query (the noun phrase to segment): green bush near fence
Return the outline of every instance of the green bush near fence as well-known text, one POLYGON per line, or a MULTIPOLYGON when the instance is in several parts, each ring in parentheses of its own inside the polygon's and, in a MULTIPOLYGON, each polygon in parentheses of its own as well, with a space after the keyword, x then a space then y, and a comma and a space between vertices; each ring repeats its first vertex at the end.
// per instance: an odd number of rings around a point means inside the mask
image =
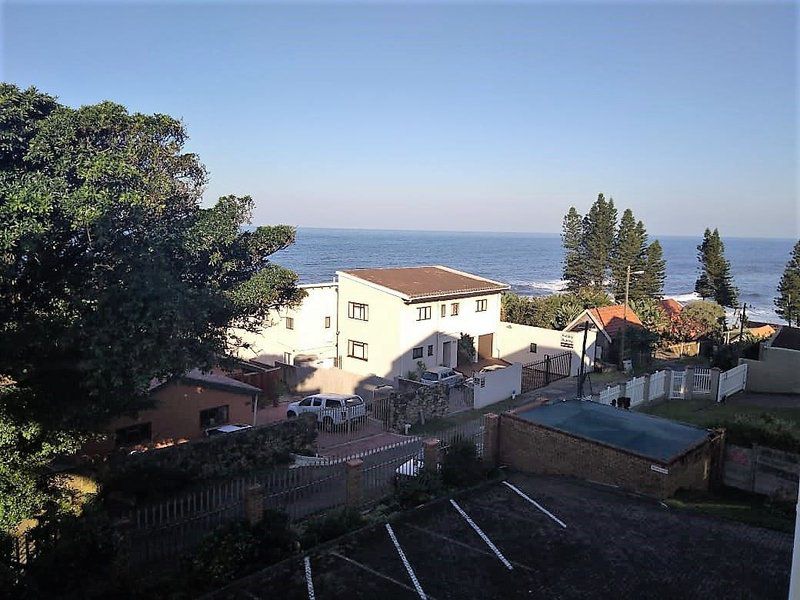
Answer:
POLYGON ((758 415, 737 414, 731 420, 721 421, 715 424, 716 427, 724 427, 726 431, 726 440, 730 443, 745 446, 759 445, 789 452, 800 453, 800 429, 797 424, 768 413, 762 413, 758 415))
POLYGON ((357 529, 368 523, 359 510, 352 508, 343 508, 319 517, 312 518, 307 521, 300 536, 300 544, 303 549, 308 549, 341 536, 357 529))
POLYGON ((197 441, 131 455, 119 455, 112 458, 101 472, 102 489, 105 496, 115 492, 133 496, 139 501, 173 493, 200 481, 233 477, 238 475, 271 468, 289 463, 291 454, 313 454, 317 433, 316 421, 312 415, 305 415, 300 418, 268 426, 259 427, 197 441))
POLYGON ((478 483, 486 478, 486 470, 477 453, 477 448, 472 441, 464 439, 455 439, 443 456, 441 466, 441 477, 444 484, 451 487, 467 487, 478 483))

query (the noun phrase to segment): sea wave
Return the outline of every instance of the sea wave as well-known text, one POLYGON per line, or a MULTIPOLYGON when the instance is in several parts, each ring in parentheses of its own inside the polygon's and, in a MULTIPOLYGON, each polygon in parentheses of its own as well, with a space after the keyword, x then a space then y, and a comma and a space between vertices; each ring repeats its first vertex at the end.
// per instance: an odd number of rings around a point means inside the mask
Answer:
POLYGON ((515 280, 509 281, 510 285, 515 288, 535 290, 542 290, 555 293, 564 291, 567 281, 562 279, 560 280, 538 281, 527 281, 515 280))
POLYGON ((668 299, 673 299, 681 303, 691 302, 702 299, 698 294, 694 292, 689 293, 675 294, 668 294, 664 297, 668 299))

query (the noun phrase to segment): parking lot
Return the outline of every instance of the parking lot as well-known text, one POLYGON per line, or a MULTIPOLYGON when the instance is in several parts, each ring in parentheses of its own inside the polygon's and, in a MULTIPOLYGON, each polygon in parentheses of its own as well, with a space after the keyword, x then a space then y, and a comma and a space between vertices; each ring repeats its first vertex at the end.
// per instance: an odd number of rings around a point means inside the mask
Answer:
POLYGON ((428 598, 436 600, 462 598, 787 598, 792 539, 791 535, 667 508, 659 501, 626 494, 612 488, 566 478, 511 474, 506 481, 414 511, 391 523, 378 525, 346 538, 340 543, 262 571, 216 594, 220 598, 330 599, 335 598, 428 598))

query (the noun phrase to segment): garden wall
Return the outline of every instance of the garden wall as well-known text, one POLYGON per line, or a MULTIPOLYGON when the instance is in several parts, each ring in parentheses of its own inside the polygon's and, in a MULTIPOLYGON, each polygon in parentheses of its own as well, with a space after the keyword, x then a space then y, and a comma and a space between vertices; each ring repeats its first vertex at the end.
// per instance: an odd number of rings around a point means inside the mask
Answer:
POLYGON ((723 483, 728 486, 784 500, 796 501, 798 492, 798 483, 800 476, 800 455, 758 446, 750 448, 728 444, 726 447, 723 474, 723 483))

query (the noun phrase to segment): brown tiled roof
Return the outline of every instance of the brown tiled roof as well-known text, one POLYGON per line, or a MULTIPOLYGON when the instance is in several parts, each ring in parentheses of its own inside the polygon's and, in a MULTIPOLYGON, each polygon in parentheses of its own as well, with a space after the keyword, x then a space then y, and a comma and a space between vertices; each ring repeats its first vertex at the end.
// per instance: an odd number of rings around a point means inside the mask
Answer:
POLYGON ((777 335, 772 341, 771 346, 781 348, 796 350, 800 350, 800 328, 795 327, 783 326, 777 335))
POLYGON ((670 316, 676 316, 680 314, 683 309, 683 305, 682 305, 676 300, 671 298, 667 298, 660 301, 660 305, 663 310, 670 316))
MULTIPOLYGON (((624 305, 613 305, 611 306, 599 307, 591 309, 592 314, 596 320, 609 336, 613 339, 617 332, 623 327, 625 320, 625 309, 624 305)), ((634 311, 628 305, 627 314, 627 322, 629 326, 635 326, 642 327, 643 325, 641 321, 634 311)))
MULTIPOLYGON (((195 383, 208 386, 246 394, 260 393, 261 389, 226 376, 218 372, 204 372, 199 369, 193 369, 178 379, 188 383, 195 383)), ((168 381, 155 379, 150 382, 149 391, 152 392, 159 388, 168 381)))
POLYGON ((412 300, 461 295, 499 292, 509 289, 508 285, 500 283, 441 266, 425 266, 420 267, 369 269, 357 269, 341 271, 346 274, 395 291, 412 300))

